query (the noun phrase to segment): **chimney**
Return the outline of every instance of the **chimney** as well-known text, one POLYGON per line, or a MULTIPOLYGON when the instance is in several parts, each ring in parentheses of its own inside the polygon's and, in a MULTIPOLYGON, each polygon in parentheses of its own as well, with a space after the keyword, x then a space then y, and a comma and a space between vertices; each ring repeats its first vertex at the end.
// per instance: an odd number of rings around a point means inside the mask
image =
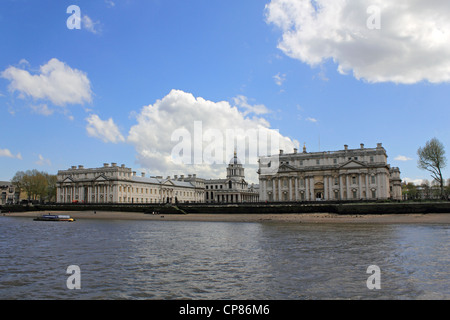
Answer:
POLYGON ((78 168, 80 169, 84 169, 84 166, 83 165, 79 165, 78 168))
POLYGON ((178 175, 174 175, 174 180, 177 180, 178 179, 178 175))
POLYGON ((133 172, 133 176, 136 176, 136 172, 134 170, 133 172))
POLYGON ((117 167, 117 163, 111 163, 112 167, 117 167))
POLYGON ((104 163, 104 167, 106 168, 109 167, 109 163, 104 163))
POLYGON ((122 163, 121 168, 125 168, 125 164, 123 164, 122 163))
POLYGON ((296 148, 294 148, 294 154, 297 154, 298 149, 296 148))
POLYGON ((344 149, 347 150, 348 150, 348 145, 344 145, 344 149))
POLYGON ((377 148, 382 148, 382 143, 377 143, 377 148))
POLYGON ((280 149, 280 155, 283 155, 284 151, 280 149))
POLYGON ((77 169, 77 166, 72 166, 71 169, 77 169))
POLYGON ((145 177, 145 172, 141 172, 141 177, 145 177))
POLYGON ((193 178, 196 178, 196 174, 193 174, 193 178))
POLYGON ((361 149, 364 149, 364 144, 362 142, 360 145, 361 149))

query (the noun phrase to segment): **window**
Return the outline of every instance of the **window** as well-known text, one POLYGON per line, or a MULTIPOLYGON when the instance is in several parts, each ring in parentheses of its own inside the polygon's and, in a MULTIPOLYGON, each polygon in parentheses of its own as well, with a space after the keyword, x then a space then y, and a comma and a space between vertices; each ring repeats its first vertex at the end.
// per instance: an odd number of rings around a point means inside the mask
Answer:
POLYGON ((352 184, 356 184, 356 178, 354 175, 352 178, 352 184))
POLYGON ((336 178, 334 178, 334 185, 338 185, 339 184, 339 180, 336 176, 336 178))
POLYGON ((300 165, 303 166, 303 160, 300 160, 300 165))
POLYGON ((333 163, 336 164, 337 164, 337 159, 335 159, 337 158, 333 159, 333 163))
POLYGON ((372 198, 376 198, 376 190, 372 190, 372 198))
POLYGON ((357 197, 357 192, 355 189, 353 192, 353 199, 356 199, 357 197))
POLYGON ((374 161, 374 156, 370 156, 370 162, 373 163, 374 161))
POLYGON ((371 184, 375 184, 376 182, 376 178, 373 174, 371 177, 371 184))
POLYGON ((318 159, 316 159, 316 164, 319 165, 320 164, 320 160, 318 159))

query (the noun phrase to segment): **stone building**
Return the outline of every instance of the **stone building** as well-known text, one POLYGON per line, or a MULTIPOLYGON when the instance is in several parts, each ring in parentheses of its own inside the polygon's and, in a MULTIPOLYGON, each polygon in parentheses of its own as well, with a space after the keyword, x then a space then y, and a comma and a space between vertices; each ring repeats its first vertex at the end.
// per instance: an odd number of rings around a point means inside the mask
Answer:
POLYGON ((129 204, 160 203, 178 203, 203 202, 205 197, 204 190, 204 180, 191 175, 186 178, 183 176, 171 178, 155 177, 146 177, 144 172, 139 176, 130 168, 125 167, 125 165, 118 166, 115 162, 111 164, 105 163, 102 168, 84 168, 84 166, 73 166, 66 170, 59 170, 57 176, 57 203, 125 203, 129 204))
POLYGON ((215 179, 205 180, 205 201, 208 203, 231 203, 254 202, 259 201, 259 194, 258 185, 249 185, 245 179, 244 168, 237 156, 236 151, 227 168, 227 175, 225 179, 215 179))
POLYGON ((0 181, 0 205, 11 204, 15 204, 19 202, 20 192, 11 182, 5 181, 0 181))
POLYGON ((278 162, 278 170, 272 172, 266 168, 272 164, 260 161, 259 170, 260 201, 271 201, 275 202, 292 201, 365 200, 388 199, 401 200, 401 182, 399 169, 388 164, 386 151, 379 142, 376 148, 365 148, 362 143, 358 149, 350 149, 345 145, 344 150, 324 152, 307 152, 305 146, 300 154, 295 148, 293 153, 285 154, 281 149, 279 155, 275 158, 278 162))

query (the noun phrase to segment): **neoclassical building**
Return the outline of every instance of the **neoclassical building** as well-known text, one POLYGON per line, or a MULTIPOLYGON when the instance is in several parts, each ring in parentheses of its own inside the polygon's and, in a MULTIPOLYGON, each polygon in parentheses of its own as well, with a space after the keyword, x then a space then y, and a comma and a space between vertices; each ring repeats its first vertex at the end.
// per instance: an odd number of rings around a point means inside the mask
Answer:
POLYGON ((305 146, 300 154, 295 148, 293 153, 285 154, 281 149, 279 155, 271 158, 276 160, 277 170, 267 170, 274 163, 260 160, 259 171, 260 201, 274 202, 295 201, 340 200, 365 200, 388 199, 401 200, 401 182, 399 168, 391 167, 387 162, 387 154, 381 143, 378 143, 376 148, 365 148, 362 143, 358 149, 350 149, 345 145, 344 150, 324 152, 307 152, 305 146))
POLYGON ((205 201, 208 203, 231 203, 254 202, 259 201, 259 193, 257 185, 249 185, 245 179, 244 168, 237 156, 236 151, 227 168, 227 174, 226 179, 215 179, 205 180, 205 201))
POLYGON ((166 177, 146 177, 144 172, 139 176, 130 168, 125 167, 125 165, 118 166, 115 162, 111 164, 105 163, 101 168, 84 168, 84 166, 73 166, 67 170, 59 170, 57 176, 57 203, 132 203, 136 204, 153 203, 174 203, 203 202, 205 197, 204 188, 205 188, 204 179, 197 178, 195 174, 186 177, 182 176, 166 177))

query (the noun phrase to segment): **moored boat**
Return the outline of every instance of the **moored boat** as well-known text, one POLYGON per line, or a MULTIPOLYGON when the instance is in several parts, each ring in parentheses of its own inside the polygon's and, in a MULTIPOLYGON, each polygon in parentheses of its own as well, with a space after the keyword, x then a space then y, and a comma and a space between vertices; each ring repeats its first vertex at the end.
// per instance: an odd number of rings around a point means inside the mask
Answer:
POLYGON ((67 215, 43 215, 34 219, 34 221, 61 221, 72 222, 76 220, 67 215))

